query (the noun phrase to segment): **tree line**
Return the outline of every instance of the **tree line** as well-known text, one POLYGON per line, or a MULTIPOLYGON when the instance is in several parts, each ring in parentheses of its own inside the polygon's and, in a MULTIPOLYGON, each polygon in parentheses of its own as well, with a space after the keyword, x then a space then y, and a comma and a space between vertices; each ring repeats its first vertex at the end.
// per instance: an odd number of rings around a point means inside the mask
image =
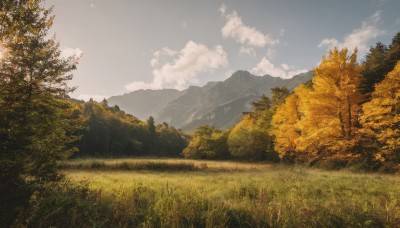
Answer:
POLYGON ((389 47, 379 42, 370 49, 361 63, 357 61, 357 48, 352 54, 346 49, 336 49, 330 50, 328 55, 324 56, 319 66, 314 69, 314 76, 312 80, 305 84, 300 85, 290 92, 287 88, 273 88, 271 99, 262 95, 259 101, 252 103, 253 111, 244 114, 243 120, 231 129, 221 131, 209 126, 201 126, 197 129, 187 147, 184 151, 184 155, 189 158, 218 159, 233 158, 238 159, 279 161, 291 163, 299 163, 336 169, 350 166, 373 171, 378 169, 388 172, 400 171, 400 32, 393 39, 389 47))
POLYGON ((152 116, 146 122, 124 112, 117 106, 110 107, 105 99, 101 102, 96 102, 91 99, 87 102, 71 100, 73 108, 71 118, 80 121, 80 139, 75 143, 78 150, 74 157, 116 157, 139 156, 147 156, 176 157, 180 156, 181 151, 186 147, 189 136, 183 133, 182 131, 170 126, 166 123, 156 125, 152 116))
POLYGON ((209 159, 236 159, 299 162, 313 164, 331 163, 336 167, 342 167, 355 162, 373 170, 381 168, 391 171, 399 169, 400 111, 400 34, 396 35, 388 47, 380 43, 371 48, 363 63, 358 63, 356 51, 348 56, 348 50, 332 50, 315 70, 315 75, 312 82, 300 86, 291 92, 284 88, 275 88, 271 99, 264 96, 253 104, 253 111, 246 114, 242 121, 229 131, 222 131, 209 126, 200 126, 191 138, 165 123, 156 125, 152 116, 145 122, 125 113, 116 106, 111 107, 105 102, 83 102, 73 100, 67 95, 75 89, 68 86, 80 56, 62 57, 59 44, 55 36, 48 36, 54 20, 51 8, 47 8, 44 0, 1 0, 0 5, 0 204, 0 224, 5 227, 24 223, 24 209, 27 204, 34 205, 37 194, 63 178, 58 170, 61 161, 73 156, 177 156, 182 150, 185 157, 209 159))

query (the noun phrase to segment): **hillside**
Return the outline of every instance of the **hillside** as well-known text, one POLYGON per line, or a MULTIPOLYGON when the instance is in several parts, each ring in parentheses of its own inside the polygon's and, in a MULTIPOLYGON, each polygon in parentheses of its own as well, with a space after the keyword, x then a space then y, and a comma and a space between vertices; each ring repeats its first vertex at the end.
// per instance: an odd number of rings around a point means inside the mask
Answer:
POLYGON ((255 76, 247 71, 237 71, 230 77, 224 81, 218 82, 210 82, 202 87, 192 86, 185 90, 181 91, 169 89, 159 90, 141 90, 119 96, 111 97, 108 101, 110 105, 117 105, 128 113, 137 116, 142 119, 146 119, 151 115, 155 117, 156 123, 166 122, 178 128, 189 131, 194 130, 198 125, 205 124, 209 124, 222 129, 228 128, 232 126, 241 119, 242 112, 249 110, 251 102, 255 101, 263 94, 270 96, 271 94, 270 90, 275 87, 286 86, 291 89, 302 83, 306 82, 312 78, 312 72, 300 74, 290 79, 283 79, 268 75, 262 76, 255 76))
POLYGON ((122 110, 139 118, 139 119, 146 120, 150 116, 155 116, 165 105, 179 97, 183 93, 177 90, 171 89, 164 89, 162 90, 140 90, 136 91, 126 94, 118 96, 112 96, 107 100, 110 106, 118 105, 122 110))

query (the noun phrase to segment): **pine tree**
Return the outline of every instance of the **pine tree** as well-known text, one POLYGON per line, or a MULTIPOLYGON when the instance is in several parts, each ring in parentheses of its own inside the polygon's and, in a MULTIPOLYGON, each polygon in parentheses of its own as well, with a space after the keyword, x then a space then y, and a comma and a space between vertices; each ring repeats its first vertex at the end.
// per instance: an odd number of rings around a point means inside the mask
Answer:
POLYGON ((381 76, 382 78, 383 79, 385 75, 386 75, 393 70, 396 65, 399 60, 400 62, 400 32, 394 36, 390 45, 389 45, 386 57, 383 63, 386 67, 385 71, 383 76, 381 76))
POLYGON ((153 155, 154 155, 156 147, 157 141, 157 136, 155 122, 153 117, 151 116, 150 116, 147 121, 147 127, 149 138, 148 137, 149 147, 149 153, 153 155))
POLYGON ((362 93, 366 94, 366 99, 368 100, 370 96, 374 89, 375 84, 379 83, 384 77, 387 74, 386 69, 386 65, 384 61, 386 57, 388 49, 385 45, 381 43, 377 43, 375 47, 371 47, 369 53, 367 53, 365 58, 364 65, 365 67, 361 73, 362 77, 361 90, 362 93))
POLYGON ((366 58, 364 62, 364 68, 360 75, 362 75, 361 92, 365 94, 364 102, 369 101, 371 94, 374 90, 377 83, 381 82, 389 72, 393 70, 396 64, 400 59, 400 32, 393 37, 391 44, 387 47, 381 43, 377 43, 376 46, 371 48, 369 53, 367 53, 366 58))
POLYGON ((284 102, 286 97, 290 94, 290 90, 287 87, 283 86, 284 87, 280 87, 272 88, 271 91, 272 97, 271 101, 272 103, 272 107, 276 108, 277 107, 284 102))
POLYGON ((47 182, 59 179, 57 169, 59 162, 69 156, 74 150, 72 143, 77 139, 73 135, 76 129, 74 124, 67 118, 70 114, 70 104, 64 99, 68 98, 67 93, 74 89, 67 86, 67 82, 72 79, 72 75, 67 74, 76 68, 77 58, 73 57, 65 59, 60 56, 59 45, 55 37, 47 38, 54 19, 51 15, 52 9, 45 9, 43 0, 1 0, 0 5, 0 45, 2 56, 0 63, 0 191, 0 218, 6 220, 3 224, 9 222, 17 212, 15 208, 19 205, 24 205, 34 191, 47 182))

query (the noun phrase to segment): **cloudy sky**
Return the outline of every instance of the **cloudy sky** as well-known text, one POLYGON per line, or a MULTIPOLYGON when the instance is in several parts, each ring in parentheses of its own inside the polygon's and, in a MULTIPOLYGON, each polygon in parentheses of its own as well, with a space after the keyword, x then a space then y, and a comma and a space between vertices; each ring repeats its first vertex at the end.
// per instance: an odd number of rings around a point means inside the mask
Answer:
POLYGON ((237 70, 247 70, 256 75, 268 74, 277 77, 287 78, 315 67, 328 49, 336 46, 341 48, 346 47, 350 49, 358 48, 360 60, 371 45, 379 41, 385 44, 389 44, 393 36, 400 31, 400 0, 235 0, 229 1, 213 0, 74 0, 47 0, 48 5, 54 5, 56 20, 53 29, 60 41, 63 55, 83 54, 71 85, 80 87, 71 96, 86 100, 91 97, 98 99, 141 89, 158 89, 167 88, 184 89, 191 85, 202 85, 209 81, 217 81, 224 80, 237 70))

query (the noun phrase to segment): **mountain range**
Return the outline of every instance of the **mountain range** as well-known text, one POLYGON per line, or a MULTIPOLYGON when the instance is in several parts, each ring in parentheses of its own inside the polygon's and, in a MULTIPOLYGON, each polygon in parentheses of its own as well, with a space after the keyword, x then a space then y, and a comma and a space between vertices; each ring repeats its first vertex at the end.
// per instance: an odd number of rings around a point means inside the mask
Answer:
POLYGON ((197 86, 190 86, 188 89, 181 91, 173 89, 151 90, 140 90, 118 96, 111 97, 107 100, 110 105, 117 105, 124 111, 141 119, 146 119, 150 116, 154 117, 157 123, 165 122, 183 130, 192 131, 198 126, 202 124, 209 124, 221 129, 225 129, 231 127, 242 119, 242 113, 251 110, 251 102, 258 100, 263 93, 270 98, 272 88, 284 86, 291 90, 298 85, 311 80, 313 73, 312 71, 297 75, 290 79, 284 79, 268 75, 260 76, 253 75, 247 71, 237 71, 230 77, 224 81, 216 82, 210 82, 201 87, 197 86))

